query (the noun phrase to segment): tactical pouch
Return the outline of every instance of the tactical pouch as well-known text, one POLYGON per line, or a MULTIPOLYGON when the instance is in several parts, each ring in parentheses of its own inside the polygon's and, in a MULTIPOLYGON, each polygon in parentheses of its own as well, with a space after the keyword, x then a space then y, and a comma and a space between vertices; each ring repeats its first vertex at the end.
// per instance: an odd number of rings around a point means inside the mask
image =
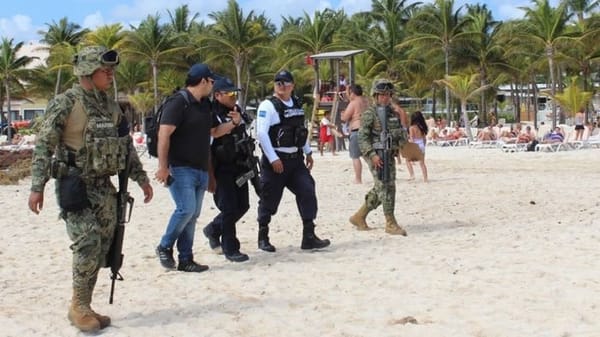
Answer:
POLYGON ((70 174, 57 179, 58 189, 58 202, 61 209, 67 212, 76 212, 92 206, 88 199, 86 186, 84 180, 78 175, 70 174))
POLYGON ((91 173, 95 175, 113 175, 125 168, 125 161, 127 150, 127 143, 120 138, 114 137, 109 137, 107 138, 98 138, 94 139, 93 144, 90 148, 89 151, 91 173))

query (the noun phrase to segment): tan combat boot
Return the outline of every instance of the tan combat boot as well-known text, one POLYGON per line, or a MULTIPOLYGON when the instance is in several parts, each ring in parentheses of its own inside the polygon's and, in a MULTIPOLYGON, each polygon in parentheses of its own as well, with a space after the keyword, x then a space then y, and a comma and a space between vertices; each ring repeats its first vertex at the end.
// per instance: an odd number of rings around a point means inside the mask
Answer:
POLYGON ((93 288, 86 293, 86 300, 89 305, 90 310, 93 316, 99 321, 100 325, 100 329, 103 329, 111 325, 111 320, 109 316, 102 315, 94 311, 91 307, 93 288))
POLYGON ((69 307, 68 318, 72 324, 82 331, 87 332, 91 332, 98 331, 101 326, 100 322, 95 316, 89 305, 89 301, 85 293, 80 289, 74 289, 73 296, 70 308, 69 307))
POLYGON ((366 220, 366 218, 369 212, 370 212, 366 205, 366 203, 363 203, 363 204, 357 212, 349 218, 350 223, 357 227, 358 230, 363 231, 370 230, 371 228, 367 225, 366 220))
POLYGON ((406 232, 403 228, 399 226, 393 214, 391 215, 385 215, 386 222, 385 231, 386 233, 394 235, 400 235, 407 236, 406 232))

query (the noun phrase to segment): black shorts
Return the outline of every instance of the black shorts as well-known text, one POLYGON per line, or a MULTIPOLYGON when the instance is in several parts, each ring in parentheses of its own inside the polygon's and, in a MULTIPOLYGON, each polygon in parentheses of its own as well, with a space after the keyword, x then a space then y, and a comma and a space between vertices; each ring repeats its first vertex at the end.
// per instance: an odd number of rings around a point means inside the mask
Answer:
POLYGON ((575 130, 584 130, 584 126, 582 125, 575 125, 575 130))

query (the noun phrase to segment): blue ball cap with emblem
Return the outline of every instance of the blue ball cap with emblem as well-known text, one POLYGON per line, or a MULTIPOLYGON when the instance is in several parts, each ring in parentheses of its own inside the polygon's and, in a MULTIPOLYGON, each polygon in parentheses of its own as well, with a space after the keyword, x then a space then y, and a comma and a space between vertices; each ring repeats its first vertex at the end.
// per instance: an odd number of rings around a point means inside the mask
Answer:
POLYGON ((240 91, 241 89, 236 87, 232 81, 232 80, 226 77, 223 77, 216 80, 213 85, 213 92, 231 92, 240 91))
POLYGON ((275 82, 279 81, 290 82, 294 83, 294 79, 292 75, 289 71, 285 70, 282 70, 277 73, 276 74, 274 80, 275 82))

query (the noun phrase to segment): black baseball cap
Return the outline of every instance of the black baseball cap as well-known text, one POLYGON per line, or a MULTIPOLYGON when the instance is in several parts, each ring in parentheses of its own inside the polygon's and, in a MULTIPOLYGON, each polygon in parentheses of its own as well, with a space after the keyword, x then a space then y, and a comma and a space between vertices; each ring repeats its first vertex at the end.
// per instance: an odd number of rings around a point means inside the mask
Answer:
POLYGON ((276 73, 274 80, 274 81, 278 82, 276 81, 292 82, 293 84, 294 80, 293 75, 288 71, 287 70, 283 70, 276 73))
POLYGON ((240 91, 241 89, 236 87, 232 81, 232 80, 226 77, 222 77, 214 81, 213 88, 213 92, 219 92, 217 91, 225 92, 229 92, 240 91))

